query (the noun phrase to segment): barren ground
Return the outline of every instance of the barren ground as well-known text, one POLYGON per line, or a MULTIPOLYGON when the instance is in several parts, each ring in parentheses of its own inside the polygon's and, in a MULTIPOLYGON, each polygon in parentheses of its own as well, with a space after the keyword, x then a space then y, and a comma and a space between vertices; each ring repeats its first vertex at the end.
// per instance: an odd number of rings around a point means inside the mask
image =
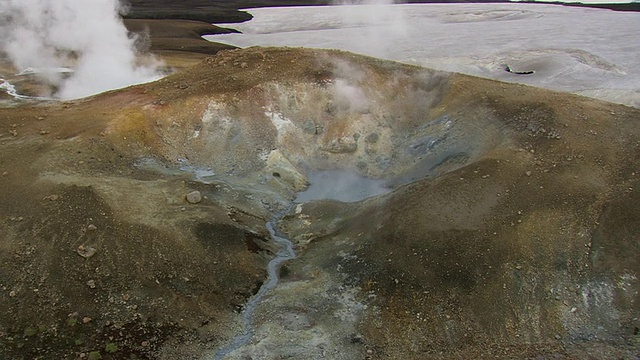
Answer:
POLYGON ((358 359, 490 358, 631 359, 639 357, 639 330, 640 172, 640 110, 585 98, 396 64, 339 52, 292 49, 252 49, 223 51, 210 58, 206 49, 184 57, 166 39, 153 44, 154 33, 165 39, 178 27, 189 39, 200 28, 181 22, 151 24, 152 48, 182 71, 159 81, 70 102, 5 102, 0 112, 0 356, 12 359, 135 359, 198 359, 223 345, 240 330, 238 311, 265 279, 265 265, 276 250, 263 225, 304 187, 310 170, 346 169, 393 184, 392 193, 356 203, 321 201, 303 204, 284 218, 280 227, 295 243, 298 257, 284 266, 281 283, 257 311, 255 339, 230 358, 358 359), (195 168, 213 171, 206 184, 193 176, 195 168), (187 203, 185 195, 197 189, 203 196, 201 203, 187 203))

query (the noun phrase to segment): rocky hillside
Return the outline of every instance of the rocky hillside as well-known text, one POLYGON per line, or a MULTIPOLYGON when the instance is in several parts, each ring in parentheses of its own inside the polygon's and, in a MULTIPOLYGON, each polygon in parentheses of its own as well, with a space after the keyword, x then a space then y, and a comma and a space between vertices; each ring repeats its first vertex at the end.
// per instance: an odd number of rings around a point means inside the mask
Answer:
POLYGON ((315 172, 334 171, 322 181, 337 189, 347 173, 359 180, 378 179, 390 192, 355 202, 320 200, 295 205, 280 223, 281 231, 294 241, 297 257, 281 268, 281 282, 256 310, 254 339, 228 358, 358 359, 491 358, 632 358, 638 354, 640 199, 640 110, 586 98, 419 68, 333 51, 300 49, 254 48, 221 52, 165 79, 72 102, 10 101, 0 111, 0 358, 198 359, 211 354, 241 331, 240 308, 266 279, 266 264, 277 249, 263 224, 290 205, 315 172))

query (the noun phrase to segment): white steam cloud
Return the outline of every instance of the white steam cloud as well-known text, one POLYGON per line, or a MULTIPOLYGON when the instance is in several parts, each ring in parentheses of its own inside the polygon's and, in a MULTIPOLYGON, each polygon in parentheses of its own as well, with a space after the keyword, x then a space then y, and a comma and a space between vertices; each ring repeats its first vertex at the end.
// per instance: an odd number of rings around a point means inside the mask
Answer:
POLYGON ((158 60, 150 59, 144 64, 139 63, 136 47, 137 37, 129 34, 122 21, 120 14, 123 9, 118 0, 1 0, 0 5, 0 50, 20 72, 37 76, 51 84, 55 89, 53 96, 63 99, 70 99, 84 97, 112 89, 154 80, 160 77, 158 60))
POLYGON ((388 57, 388 50, 396 39, 401 39, 407 36, 406 17, 401 7, 392 6, 398 2, 395 0, 334 0, 333 5, 343 5, 341 12, 344 22, 354 28, 359 28, 366 29, 366 34, 362 37, 358 38, 360 49, 356 49, 357 51, 369 54, 378 57, 388 57))

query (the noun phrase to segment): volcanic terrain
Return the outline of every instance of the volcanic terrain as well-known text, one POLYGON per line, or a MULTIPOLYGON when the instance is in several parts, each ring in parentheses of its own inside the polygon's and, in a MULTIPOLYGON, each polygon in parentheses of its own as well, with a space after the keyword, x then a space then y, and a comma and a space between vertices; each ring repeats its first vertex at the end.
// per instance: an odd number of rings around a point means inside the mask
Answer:
POLYGON ((239 311, 266 279, 266 265, 278 249, 264 225, 278 213, 292 207, 279 223, 281 233, 294 241, 297 257, 282 266, 280 283, 256 309, 253 341, 228 356, 234 359, 314 359, 621 358, 639 357, 640 241, 640 110, 583 97, 404 65, 336 51, 282 48, 261 48, 194 52, 183 58, 170 41, 158 40, 168 51, 160 54, 179 72, 157 81, 68 102, 2 99, 0 127, 0 354, 7 359, 205 359, 243 330, 239 311), (357 201, 318 200, 294 204, 297 193, 308 187, 312 174, 331 170, 322 179, 335 189, 346 179, 378 179, 389 192, 357 201))

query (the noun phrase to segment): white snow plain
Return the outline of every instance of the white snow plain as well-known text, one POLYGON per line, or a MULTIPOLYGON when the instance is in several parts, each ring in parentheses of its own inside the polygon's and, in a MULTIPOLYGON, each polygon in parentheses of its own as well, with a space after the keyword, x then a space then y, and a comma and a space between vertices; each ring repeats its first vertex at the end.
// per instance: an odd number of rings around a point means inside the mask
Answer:
POLYGON ((640 13, 583 8, 544 4, 459 4, 348 5, 336 6, 263 8, 247 9, 255 17, 248 22, 222 25, 240 30, 243 34, 205 35, 206 40, 226 43, 241 47, 255 46, 284 46, 340 49, 391 60, 442 70, 456 72, 583 95, 640 108, 640 13), (505 71, 506 64, 514 71, 535 71, 528 75, 519 75, 505 71))

